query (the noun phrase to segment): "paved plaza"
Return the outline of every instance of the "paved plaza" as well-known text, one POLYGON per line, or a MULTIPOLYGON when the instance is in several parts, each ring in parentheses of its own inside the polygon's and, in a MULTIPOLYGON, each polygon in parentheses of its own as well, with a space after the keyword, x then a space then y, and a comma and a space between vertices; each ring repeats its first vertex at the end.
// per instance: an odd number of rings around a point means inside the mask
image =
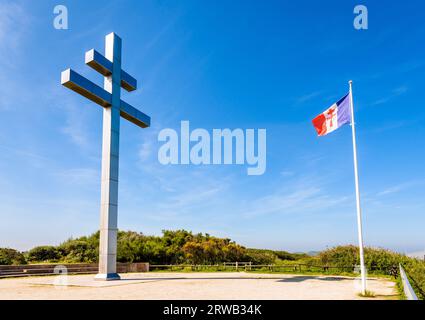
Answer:
MULTIPOLYGON (((347 277, 270 274, 263 274, 239 272, 217 273, 179 273, 152 272, 148 273, 133 273, 121 274, 122 280, 114 281, 95 281, 93 275, 50 276, 6 279, 0 279, 0 299, 145 299, 246 299, 250 300, 273 299, 339 299, 344 300, 361 299, 357 294, 360 290, 359 279, 347 277)), ((380 278, 369 278, 367 283, 369 290, 375 293, 373 300, 380 299, 397 299, 397 293, 394 282, 380 278)))

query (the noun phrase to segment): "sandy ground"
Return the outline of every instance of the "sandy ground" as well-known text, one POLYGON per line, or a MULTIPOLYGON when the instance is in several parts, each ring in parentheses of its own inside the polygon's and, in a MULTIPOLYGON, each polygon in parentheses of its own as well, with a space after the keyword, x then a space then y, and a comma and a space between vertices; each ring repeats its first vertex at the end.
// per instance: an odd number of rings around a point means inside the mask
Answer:
MULTIPOLYGON (((156 273, 122 274, 122 280, 116 281, 93 281, 93 275, 74 275, 66 277, 56 276, 7 279, 0 279, 0 299, 145 299, 193 299, 197 300, 208 299, 246 299, 250 300, 273 299, 336 299, 340 300, 361 299, 357 294, 359 290, 359 280, 355 278, 342 277, 271 274, 258 274, 239 272, 231 273, 156 273)), ((368 289, 376 294, 375 299, 397 299, 397 295, 394 282, 384 279, 368 278, 368 289)))

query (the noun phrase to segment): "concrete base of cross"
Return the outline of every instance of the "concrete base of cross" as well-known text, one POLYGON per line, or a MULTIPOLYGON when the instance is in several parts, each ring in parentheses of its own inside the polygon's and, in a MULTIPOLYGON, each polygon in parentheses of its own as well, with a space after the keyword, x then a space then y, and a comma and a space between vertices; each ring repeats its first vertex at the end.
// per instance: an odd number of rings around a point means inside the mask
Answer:
POLYGON ((120 280, 121 278, 119 274, 117 273, 110 273, 106 274, 97 274, 94 279, 97 280, 109 281, 114 280, 120 280))

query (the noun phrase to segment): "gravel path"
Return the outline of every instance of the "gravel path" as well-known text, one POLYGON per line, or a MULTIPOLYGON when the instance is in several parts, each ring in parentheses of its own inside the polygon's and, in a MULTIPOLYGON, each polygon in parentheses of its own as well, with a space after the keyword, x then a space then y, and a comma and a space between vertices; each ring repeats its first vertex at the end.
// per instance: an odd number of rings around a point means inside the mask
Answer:
MULTIPOLYGON (((247 299, 251 300, 272 299, 335 299, 342 300, 361 299, 357 294, 359 290, 359 280, 355 278, 345 277, 247 273, 243 272, 223 273, 157 273, 121 274, 122 280, 118 281, 93 281, 93 275, 74 275, 63 278, 56 276, 6 279, 0 279, 0 299, 198 299, 247 299)), ((368 278, 368 289, 376 294, 375 299, 397 299, 395 283, 386 279, 368 278)))

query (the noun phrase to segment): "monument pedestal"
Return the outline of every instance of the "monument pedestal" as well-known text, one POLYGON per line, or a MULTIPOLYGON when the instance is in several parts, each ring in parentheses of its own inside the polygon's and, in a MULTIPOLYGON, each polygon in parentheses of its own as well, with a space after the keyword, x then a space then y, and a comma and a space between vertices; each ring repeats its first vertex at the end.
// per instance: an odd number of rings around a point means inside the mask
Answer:
POLYGON ((115 280, 119 280, 121 279, 118 273, 112 273, 104 274, 98 273, 94 278, 95 280, 110 281, 115 280))

